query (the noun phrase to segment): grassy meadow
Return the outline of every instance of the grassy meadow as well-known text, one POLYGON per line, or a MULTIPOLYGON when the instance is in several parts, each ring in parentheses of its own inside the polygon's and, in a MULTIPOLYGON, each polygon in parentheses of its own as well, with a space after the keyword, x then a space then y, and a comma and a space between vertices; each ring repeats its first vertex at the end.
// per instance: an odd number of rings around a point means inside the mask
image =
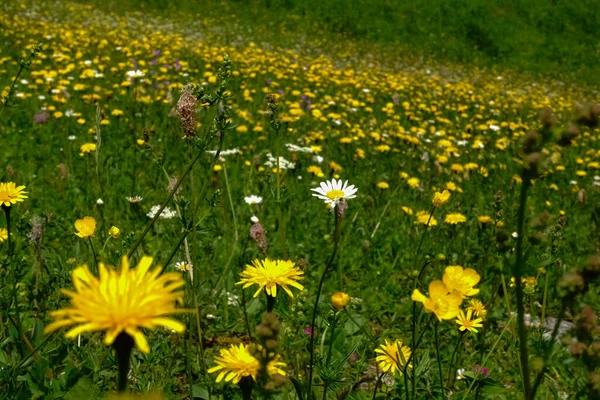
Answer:
POLYGON ((600 399, 600 327, 596 313, 600 302, 600 148, 599 133, 597 13, 589 12, 590 2, 475 2, 358 2, 274 1, 82 2, 26 0, 2 3, 0 27, 0 320, 0 399, 523 399, 600 399))

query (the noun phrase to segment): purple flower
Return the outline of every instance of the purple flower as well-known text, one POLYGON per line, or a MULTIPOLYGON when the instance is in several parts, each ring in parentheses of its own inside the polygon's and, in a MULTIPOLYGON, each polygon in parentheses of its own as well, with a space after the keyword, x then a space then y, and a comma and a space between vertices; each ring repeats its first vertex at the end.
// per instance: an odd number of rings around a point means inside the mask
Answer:
POLYGON ((157 57, 161 54, 161 50, 154 50, 153 54, 155 54, 153 55, 157 57))
POLYGON ((155 59, 151 61, 151 65, 154 66, 158 65, 157 64, 157 60, 155 59))
POLYGON ((35 124, 43 124, 48 120, 49 114, 44 111, 42 111, 34 116, 34 120, 35 124))
POLYGON ((175 69, 178 71, 182 68, 180 64, 179 59, 176 59, 175 62, 175 69))
POLYGON ((271 79, 267 79, 266 83, 267 85, 271 85, 272 81, 271 79))
MULTIPOLYGON (((304 327, 304 333, 307 335, 311 335, 312 329, 310 327, 306 327, 305 329, 304 327)), ((313 333, 313 337, 316 336, 316 333, 313 333)))
POLYGON ((489 369, 478 365, 477 364, 474 368, 474 372, 477 374, 485 375, 486 378, 489 377, 490 373, 489 369))
POLYGON ((284 91, 280 89, 279 91, 278 89, 278 94, 283 95, 284 91))

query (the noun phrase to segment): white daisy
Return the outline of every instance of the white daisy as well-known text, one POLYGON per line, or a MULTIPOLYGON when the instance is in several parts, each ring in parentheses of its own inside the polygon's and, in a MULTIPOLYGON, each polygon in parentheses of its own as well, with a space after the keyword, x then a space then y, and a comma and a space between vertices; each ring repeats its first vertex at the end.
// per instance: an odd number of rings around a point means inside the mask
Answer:
POLYGON ((348 181, 342 182, 342 180, 336 180, 334 179, 330 181, 321 182, 319 188, 312 188, 311 190, 315 192, 313 195, 325 201, 326 204, 331 205, 331 207, 335 207, 340 200, 345 199, 345 200, 355 198, 355 194, 358 190, 352 185, 348 186, 348 181))
POLYGON ((180 261, 175 264, 175 268, 180 271, 185 272, 183 271, 188 271, 192 270, 193 266, 194 265, 188 264, 188 263, 184 261, 180 261))
POLYGON ((143 77, 144 75, 144 73, 140 70, 132 70, 127 72, 127 75, 132 78, 143 77))
POLYGON ((126 198, 131 204, 135 204, 140 202, 144 199, 140 196, 137 196, 133 197, 126 197, 126 198))
POLYGON ((255 195, 249 195, 251 196, 244 197, 245 202, 250 205, 253 205, 262 203, 263 198, 259 196, 255 195))
POLYGON ((465 379, 464 373, 465 371, 464 367, 463 369, 457 369, 457 375, 456 379, 459 380, 465 379))

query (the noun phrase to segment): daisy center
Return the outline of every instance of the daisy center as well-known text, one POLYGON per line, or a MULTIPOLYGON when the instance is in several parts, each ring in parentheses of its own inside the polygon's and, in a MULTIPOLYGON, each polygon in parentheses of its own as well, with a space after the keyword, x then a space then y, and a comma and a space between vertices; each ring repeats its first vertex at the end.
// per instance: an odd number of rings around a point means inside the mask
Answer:
POLYGON ((340 190, 331 190, 326 193, 326 197, 327 197, 332 200, 335 200, 340 198, 344 196, 344 191, 340 190))

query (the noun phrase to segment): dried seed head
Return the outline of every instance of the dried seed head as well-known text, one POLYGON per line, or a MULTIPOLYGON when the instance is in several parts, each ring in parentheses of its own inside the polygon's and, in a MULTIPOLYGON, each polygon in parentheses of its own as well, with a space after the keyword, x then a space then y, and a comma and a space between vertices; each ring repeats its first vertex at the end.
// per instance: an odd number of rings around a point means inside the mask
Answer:
POLYGON ((268 243, 265 230, 260 223, 254 223, 251 227, 249 232, 251 237, 256 243, 260 251, 264 254, 266 254, 268 246, 268 243))
POLYGON ((191 86, 187 85, 182 90, 182 92, 177 104, 177 112, 180 118, 181 126, 185 134, 184 139, 190 139, 195 137, 196 125, 196 99, 191 86))

